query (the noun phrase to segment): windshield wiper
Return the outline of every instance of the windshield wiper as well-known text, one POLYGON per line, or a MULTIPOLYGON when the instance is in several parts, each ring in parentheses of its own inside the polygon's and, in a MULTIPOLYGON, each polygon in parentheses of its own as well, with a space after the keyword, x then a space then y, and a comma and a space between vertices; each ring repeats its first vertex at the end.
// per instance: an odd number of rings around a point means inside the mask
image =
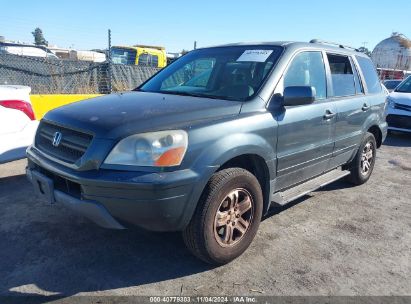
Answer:
POLYGON ((172 95, 189 96, 194 96, 194 94, 181 91, 165 91, 159 90, 161 91, 157 91, 154 93, 167 94, 172 95))
POLYGON ((214 95, 208 94, 202 94, 190 92, 178 91, 158 91, 158 93, 174 95, 187 96, 204 98, 228 100, 238 101, 238 100, 231 98, 227 96, 214 95))

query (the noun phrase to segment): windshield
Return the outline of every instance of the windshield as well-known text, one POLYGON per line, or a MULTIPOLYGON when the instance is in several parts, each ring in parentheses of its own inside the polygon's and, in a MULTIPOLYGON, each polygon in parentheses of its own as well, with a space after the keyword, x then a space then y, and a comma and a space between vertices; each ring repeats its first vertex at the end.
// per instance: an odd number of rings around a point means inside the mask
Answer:
POLYGON ((113 63, 116 64, 122 64, 135 65, 136 57, 136 50, 124 48, 115 47, 111 47, 111 58, 113 63))
POLYGON ((411 93, 411 76, 410 76, 405 80, 397 87, 395 91, 398 92, 407 93, 411 93))
POLYGON ((401 80, 387 80, 389 81, 385 81, 384 84, 385 85, 387 89, 395 89, 401 82, 401 80))
POLYGON ((244 101, 248 99, 257 93, 263 82, 278 59, 282 51, 282 47, 276 46, 230 46, 196 50, 189 53, 171 64, 141 86, 138 90, 149 92, 192 96, 244 101))

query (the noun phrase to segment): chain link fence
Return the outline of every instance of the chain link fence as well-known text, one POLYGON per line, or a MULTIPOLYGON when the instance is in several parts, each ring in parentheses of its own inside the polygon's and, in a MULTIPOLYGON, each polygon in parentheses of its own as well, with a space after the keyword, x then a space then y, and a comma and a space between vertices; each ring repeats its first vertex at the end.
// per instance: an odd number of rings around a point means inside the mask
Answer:
POLYGON ((158 68, 142 66, 130 65, 114 64, 107 61, 99 63, 74 60, 64 60, 52 58, 29 57, 4 53, 0 53, 0 85, 6 84, 15 85, 23 85, 30 86, 33 94, 106 94, 111 92, 131 90, 135 88, 159 70, 158 68))

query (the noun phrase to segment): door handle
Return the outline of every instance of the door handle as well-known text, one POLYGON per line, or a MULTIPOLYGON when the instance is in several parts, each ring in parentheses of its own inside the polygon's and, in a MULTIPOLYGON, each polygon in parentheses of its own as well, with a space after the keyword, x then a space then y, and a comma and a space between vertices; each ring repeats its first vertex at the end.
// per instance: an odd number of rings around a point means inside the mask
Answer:
POLYGON ((371 108, 368 104, 364 103, 362 107, 362 111, 366 111, 370 109, 371 108))
POLYGON ((336 113, 335 113, 330 110, 326 110, 326 111, 323 117, 325 120, 328 120, 334 117, 335 115, 336 117, 336 113))

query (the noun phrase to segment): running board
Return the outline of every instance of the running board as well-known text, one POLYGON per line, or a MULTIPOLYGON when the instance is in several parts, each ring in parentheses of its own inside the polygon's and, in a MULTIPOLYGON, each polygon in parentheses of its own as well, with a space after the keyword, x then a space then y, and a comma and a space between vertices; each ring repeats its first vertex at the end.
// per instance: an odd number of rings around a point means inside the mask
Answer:
POLYGON ((341 170, 341 168, 338 168, 298 185, 283 191, 278 192, 273 194, 272 200, 275 204, 284 205, 303 196, 307 194, 323 187, 350 174, 350 171, 346 170, 341 170))

